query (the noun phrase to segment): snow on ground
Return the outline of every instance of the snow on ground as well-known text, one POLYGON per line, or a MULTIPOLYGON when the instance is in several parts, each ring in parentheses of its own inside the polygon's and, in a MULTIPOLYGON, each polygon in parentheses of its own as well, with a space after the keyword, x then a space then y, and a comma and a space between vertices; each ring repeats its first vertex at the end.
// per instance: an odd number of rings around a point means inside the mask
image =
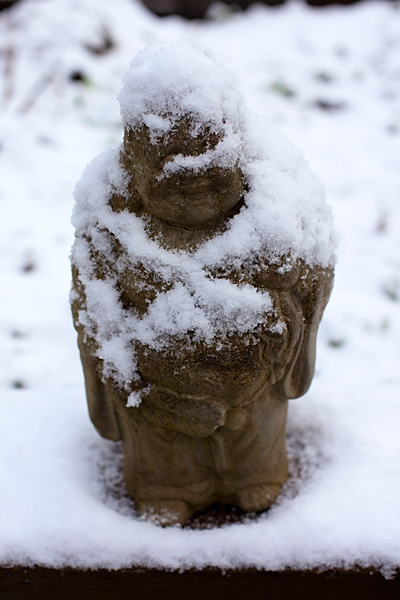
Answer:
POLYGON ((359 565, 380 567, 388 576, 400 563, 400 401, 400 102, 400 11, 397 3, 376 0, 340 8, 312 9, 296 1, 277 9, 259 6, 237 15, 220 5, 207 22, 186 22, 177 17, 158 19, 133 0, 27 0, 0 14, 0 208, 0 274, 0 363, 1 409, 0 432, 0 563, 118 567, 136 564, 182 568, 193 566, 253 566, 269 569, 359 565), (180 40, 193 43, 231 70, 250 108, 269 117, 305 154, 313 170, 325 184, 340 240, 334 290, 320 329, 316 375, 309 394, 290 404, 289 443, 293 472, 278 503, 265 515, 210 530, 162 529, 137 519, 132 502, 125 497, 119 473, 121 448, 98 437, 87 416, 82 377, 69 306, 72 190, 85 165, 99 152, 122 137, 117 99, 123 74, 134 55, 148 43, 180 40))

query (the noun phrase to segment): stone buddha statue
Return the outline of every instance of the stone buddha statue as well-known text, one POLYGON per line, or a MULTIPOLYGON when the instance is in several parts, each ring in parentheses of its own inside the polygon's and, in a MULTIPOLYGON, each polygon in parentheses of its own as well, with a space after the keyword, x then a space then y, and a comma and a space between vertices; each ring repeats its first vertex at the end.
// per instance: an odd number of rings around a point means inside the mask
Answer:
POLYGON ((269 147, 285 153, 284 166, 260 150, 258 132, 224 69, 185 43, 149 47, 132 63, 120 97, 124 127, 123 143, 107 151, 91 165, 77 187, 74 219, 76 239, 72 254, 73 284, 71 302, 84 373, 90 416, 100 434, 110 440, 122 440, 124 451, 124 480, 140 515, 162 525, 183 524, 193 513, 215 502, 235 505, 246 511, 261 511, 272 505, 288 475, 285 434, 288 400, 305 394, 313 378, 317 329, 331 290, 333 275, 333 249, 331 220, 320 189, 300 156, 279 133, 270 131, 269 147), (308 217, 309 208, 298 208, 298 196, 307 193, 312 197, 318 216, 308 217), (287 183, 286 162, 293 162, 292 182, 287 183), (205 80, 207 97, 198 91, 205 80), (301 192, 294 191, 297 177, 301 192), (281 185, 273 179, 274 168, 281 185))

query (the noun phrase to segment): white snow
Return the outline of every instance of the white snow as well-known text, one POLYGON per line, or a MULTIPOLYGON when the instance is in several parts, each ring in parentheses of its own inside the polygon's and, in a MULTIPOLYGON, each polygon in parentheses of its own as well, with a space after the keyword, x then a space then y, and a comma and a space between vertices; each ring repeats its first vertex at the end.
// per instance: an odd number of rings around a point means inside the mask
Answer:
POLYGON ((380 412, 364 409, 376 403, 375 389, 363 390, 359 386, 318 379, 306 399, 292 404, 289 421, 289 448, 292 453, 300 452, 299 475, 290 479, 280 500, 267 514, 244 522, 206 530, 171 528, 164 529, 138 519, 132 501, 125 495, 121 478, 122 452, 119 445, 100 438, 87 418, 83 389, 8 391, 0 431, 4 450, 1 455, 2 488, 0 517, 1 531, 1 563, 6 564, 117 568, 138 565, 179 569, 215 565, 225 568, 247 566, 268 569, 350 566, 380 567, 387 576, 400 562, 398 506, 400 463, 392 458, 400 453, 400 439, 393 433, 392 418, 397 409, 396 384, 381 384, 380 412))
POLYGON ((129 124, 133 129, 143 123, 143 115, 147 116, 147 124, 153 126, 156 137, 158 131, 168 131, 180 117, 187 116, 193 123, 192 136, 197 137, 200 127, 208 126, 218 131, 222 128, 232 126, 234 131, 240 128, 240 110, 241 98, 235 89, 233 77, 224 67, 205 55, 201 50, 183 42, 171 42, 160 45, 150 44, 135 57, 123 79, 123 86, 119 96, 123 125, 129 124), (164 118, 160 122, 160 115, 164 118))
MULTIPOLYGON (((235 16, 224 10, 208 22, 190 23, 177 18, 158 19, 132 0, 78 0, 27 0, 0 15, 1 78, 0 187, 1 220, 0 357, 1 412, 0 427, 0 563, 115 568, 137 564, 172 568, 248 566, 271 569, 362 565, 379 567, 388 577, 400 564, 400 469, 399 465, 400 375, 400 180, 398 164, 400 149, 400 12, 394 3, 374 0, 344 8, 313 10, 296 1, 276 10, 258 6, 235 16), (213 530, 163 529, 137 519, 132 502, 124 494, 119 472, 122 456, 120 447, 99 437, 88 419, 80 365, 69 307, 72 192, 85 164, 111 144, 119 144, 122 134, 117 99, 123 75, 133 57, 150 43, 189 41, 232 72, 238 89, 251 109, 267 117, 301 148, 326 190, 340 238, 334 291, 320 328, 316 375, 310 392, 289 406, 289 444, 292 474, 278 504, 266 515, 213 530), (107 31, 114 43, 109 52, 97 53, 107 31), (82 81, 68 77, 79 71, 82 81)), ((197 251, 200 264, 220 260, 227 250, 215 244, 197 251)), ((168 131, 168 123, 153 121, 154 130, 168 131)), ((232 235, 230 255, 241 241, 232 235)), ((111 183, 122 185, 114 171, 111 183)), ((286 186, 294 191, 289 171, 286 186)))

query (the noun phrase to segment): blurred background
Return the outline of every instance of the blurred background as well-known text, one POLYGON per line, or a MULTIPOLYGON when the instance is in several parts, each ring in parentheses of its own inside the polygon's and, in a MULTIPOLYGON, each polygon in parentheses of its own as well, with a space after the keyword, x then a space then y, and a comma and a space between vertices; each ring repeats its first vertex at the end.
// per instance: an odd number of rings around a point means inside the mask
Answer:
MULTIPOLYGON (((159 16, 163 16, 173 14, 184 16, 186 18, 201 18, 205 16, 209 7, 213 4, 213 0, 143 0, 143 4, 159 16)), ((324 6, 333 4, 346 5, 353 4, 362 0, 303 0, 312 6, 324 6)), ((251 4, 255 4, 253 0, 229 0, 224 3, 230 6, 237 10, 248 8, 251 4)), ((263 0, 258 3, 270 6, 276 6, 284 4, 287 0, 263 0)), ((11 6, 21 0, 0 0, 0 10, 11 6)))
POLYGON ((397 0, 338 1, 310 0, 212 3, 208 0, 23 0, 15 2, 0 0, 0 271, 0 387, 4 389, 49 389, 83 385, 68 299, 70 284, 69 252, 74 237, 70 219, 73 206, 73 189, 86 164, 106 147, 121 140, 122 133, 117 98, 124 73, 135 54, 149 43, 182 40, 195 44, 234 73, 238 87, 249 107, 270 119, 302 150, 313 169, 323 182, 334 214, 339 240, 335 288, 319 333, 317 375, 328 381, 348 381, 379 386, 382 381, 399 381, 400 351, 400 235, 400 12, 397 0))

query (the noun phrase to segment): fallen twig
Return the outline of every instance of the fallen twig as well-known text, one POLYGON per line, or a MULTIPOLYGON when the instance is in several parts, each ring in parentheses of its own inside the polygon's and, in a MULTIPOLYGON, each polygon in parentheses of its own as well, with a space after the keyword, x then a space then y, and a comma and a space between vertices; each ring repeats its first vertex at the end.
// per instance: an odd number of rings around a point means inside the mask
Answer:
POLYGON ((54 69, 52 72, 42 77, 33 85, 28 94, 24 102, 20 106, 17 110, 20 113, 25 114, 29 112, 37 101, 41 95, 54 79, 54 69))

